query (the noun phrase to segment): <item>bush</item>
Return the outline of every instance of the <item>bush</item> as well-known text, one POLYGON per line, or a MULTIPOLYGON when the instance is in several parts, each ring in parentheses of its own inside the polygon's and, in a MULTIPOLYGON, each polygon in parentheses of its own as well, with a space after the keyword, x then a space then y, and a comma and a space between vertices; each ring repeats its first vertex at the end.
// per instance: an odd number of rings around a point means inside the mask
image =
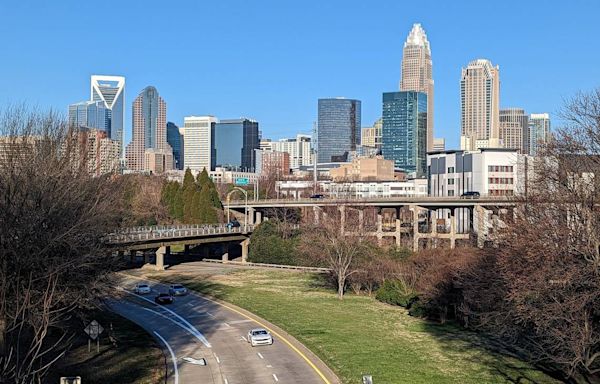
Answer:
POLYGON ((382 302, 407 308, 416 300, 416 294, 411 290, 406 287, 399 281, 386 280, 382 285, 376 292, 376 299, 382 302))
POLYGON ((277 225, 273 219, 262 223, 254 232, 251 237, 248 261, 258 263, 263 263, 285 265, 299 265, 296 248, 298 241, 297 236, 293 236, 285 240, 278 232, 277 225))

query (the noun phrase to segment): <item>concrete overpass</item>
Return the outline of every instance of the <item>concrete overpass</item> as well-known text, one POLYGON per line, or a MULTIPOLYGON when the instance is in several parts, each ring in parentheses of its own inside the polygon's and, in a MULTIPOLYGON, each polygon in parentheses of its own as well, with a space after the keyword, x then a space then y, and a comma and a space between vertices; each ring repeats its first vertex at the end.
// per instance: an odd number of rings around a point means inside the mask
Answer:
POLYGON ((482 246, 494 225, 498 223, 501 213, 511 212, 517 202, 515 198, 503 196, 494 197, 488 196, 475 198, 445 197, 405 197, 383 198, 361 198, 281 199, 249 201, 233 201, 224 204, 224 208, 238 213, 250 224, 259 224, 270 216, 276 214, 276 210, 298 209, 304 219, 313 220, 317 226, 322 215, 335 211, 339 212, 340 229, 342 233, 351 234, 357 232, 376 237, 381 244, 385 238, 393 237, 396 245, 401 246, 403 237, 411 236, 414 251, 420 249, 420 242, 424 240, 436 246, 439 241, 449 241, 451 249, 455 247, 457 240, 472 240, 471 234, 477 234, 478 245, 482 246), (377 215, 375 228, 366 231, 364 227, 366 209, 374 209, 377 215), (357 212, 358 218, 350 230, 345 229, 349 212, 357 212), (384 223, 383 213, 393 209, 393 222, 384 223))
MULTIPOLYGON (((236 228, 230 228, 222 224, 216 225, 190 225, 156 226, 125 228, 106 236, 105 241, 115 250, 124 256, 124 252, 129 252, 131 259, 134 260, 138 251, 156 249, 156 270, 164 270, 164 257, 171 254, 171 245, 183 245, 186 255, 191 245, 195 245, 217 243, 228 244, 232 242, 239 242, 242 250, 242 261, 246 261, 248 256, 249 238, 256 225, 242 225, 236 228)), ((228 251, 223 251, 223 259, 228 260, 228 251)), ((149 264, 149 256, 145 254, 145 264, 149 264)))

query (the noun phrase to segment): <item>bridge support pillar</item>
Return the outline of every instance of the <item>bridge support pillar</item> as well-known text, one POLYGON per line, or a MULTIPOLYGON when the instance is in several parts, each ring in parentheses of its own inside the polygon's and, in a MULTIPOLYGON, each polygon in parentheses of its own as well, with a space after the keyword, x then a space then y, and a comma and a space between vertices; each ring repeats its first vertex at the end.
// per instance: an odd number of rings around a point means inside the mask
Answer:
POLYGON ((398 248, 401 244, 401 228, 400 211, 401 207, 396 207, 395 210, 396 214, 395 223, 395 235, 396 245, 398 248))
POLYGON ((358 214, 359 230, 361 234, 364 230, 364 213, 363 209, 359 209, 358 214))
POLYGON ((242 252, 242 261, 243 263, 247 262, 248 257, 248 253, 250 241, 249 237, 248 239, 246 239, 240 243, 242 252))
POLYGON ((222 246, 222 261, 224 262, 228 262, 229 260, 229 244, 227 243, 223 243, 222 246))
POLYGON ((254 224, 255 216, 255 209, 251 207, 248 208, 247 217, 247 222, 249 225, 253 225, 254 224))
POLYGON ((456 238, 456 223, 455 210, 454 208, 450 208, 450 248, 453 249, 455 248, 456 238))
POLYGON ((313 206, 314 226, 315 225, 319 225, 320 221, 320 208, 317 206, 313 206))
POLYGON ((262 213, 260 211, 256 211, 256 217, 255 224, 257 225, 261 224, 262 220, 262 213))
POLYGON ((157 271, 161 271, 165 269, 164 266, 164 257, 167 252, 170 252, 170 247, 161 246, 156 252, 156 263, 155 268, 157 271), (167 248, 169 248, 169 251, 167 251, 167 248))
POLYGON ((376 230, 378 246, 381 246, 383 241, 383 225, 382 208, 378 206, 377 211, 377 232, 376 230))
POLYGON ((419 217, 420 207, 417 206, 411 203, 410 208, 410 209, 413 213, 413 251, 416 252, 419 250, 419 241, 420 237, 419 230, 419 217))

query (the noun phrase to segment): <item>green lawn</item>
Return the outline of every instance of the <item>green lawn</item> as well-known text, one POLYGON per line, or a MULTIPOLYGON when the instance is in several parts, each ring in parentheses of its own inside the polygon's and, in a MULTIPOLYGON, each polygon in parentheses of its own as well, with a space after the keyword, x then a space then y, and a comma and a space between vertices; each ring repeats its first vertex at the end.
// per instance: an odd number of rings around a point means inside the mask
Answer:
POLYGON ((485 341, 479 335, 448 325, 440 325, 408 316, 406 310, 381 303, 369 297, 349 295, 342 301, 338 300, 334 292, 324 287, 320 277, 314 274, 280 271, 269 271, 252 269, 208 276, 161 273, 151 276, 166 281, 178 281, 197 291, 210 294, 244 308, 280 326, 294 336, 322 358, 338 375, 344 383, 360 383, 362 374, 372 374, 375 384, 394 383, 552 383, 558 382, 523 362, 513 358, 490 352, 485 341))
POLYGON ((163 353, 150 334, 132 322, 116 314, 107 311, 95 313, 94 317, 105 329, 100 340, 100 352, 96 353, 96 342, 92 343, 92 353, 88 352, 87 336, 82 333, 75 341, 74 348, 52 369, 46 381, 48 383, 59 383, 60 376, 81 376, 83 384, 131 383, 136 384, 153 384, 164 383, 165 377, 165 362, 163 353), (111 334, 112 340, 108 339, 111 334))

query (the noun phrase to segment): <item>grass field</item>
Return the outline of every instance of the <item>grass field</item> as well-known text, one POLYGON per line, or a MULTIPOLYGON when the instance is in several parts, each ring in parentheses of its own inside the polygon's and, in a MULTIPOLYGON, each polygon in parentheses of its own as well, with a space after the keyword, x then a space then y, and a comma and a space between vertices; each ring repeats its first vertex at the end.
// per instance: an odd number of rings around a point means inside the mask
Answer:
POLYGON ((338 300, 333 291, 325 288, 321 278, 314 274, 280 271, 269 271, 252 269, 208 276, 177 274, 155 274, 153 278, 182 282, 192 289, 215 296, 244 308, 280 326, 321 357, 338 375, 343 382, 349 384, 360 383, 362 374, 372 374, 375 384, 396 383, 553 383, 559 382, 517 359, 492 352, 490 344, 478 335, 449 325, 441 325, 408 316, 404 309, 383 304, 369 297, 349 295, 342 301, 338 300))
POLYGON ((92 343, 92 353, 88 352, 87 336, 82 333, 75 342, 75 346, 59 364, 51 372, 46 382, 51 383, 59 383, 60 376, 81 376, 83 384, 131 383, 136 384, 153 384, 164 383, 165 377, 165 365, 162 351, 151 336, 146 331, 123 317, 107 311, 95 313, 94 318, 106 328, 100 340, 100 352, 96 353, 96 342, 92 343), (108 338, 109 333, 112 337, 112 341, 108 338), (112 331, 109 329, 112 323, 112 331))

